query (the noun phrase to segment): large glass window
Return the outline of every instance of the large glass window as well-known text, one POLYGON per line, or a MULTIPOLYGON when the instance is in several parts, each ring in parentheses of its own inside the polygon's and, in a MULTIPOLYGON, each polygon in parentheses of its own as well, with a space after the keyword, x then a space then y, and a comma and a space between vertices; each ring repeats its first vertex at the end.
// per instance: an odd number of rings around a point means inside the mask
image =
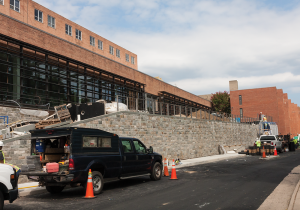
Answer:
POLYGON ((38 22, 43 22, 43 12, 39 10, 35 9, 35 20, 40 21, 38 22))
POLYGON ((135 58, 133 57, 131 57, 131 63, 134 64, 135 64, 135 58))
POLYGON ((127 62, 129 62, 129 54, 127 54, 125 55, 126 61, 127 62))
MULTIPOLYGON (((20 1, 18 0, 10 0, 10 8, 18 12, 20 12, 20 1)), ((5 2, 2 2, 2 6, 4 3, 5 2)))

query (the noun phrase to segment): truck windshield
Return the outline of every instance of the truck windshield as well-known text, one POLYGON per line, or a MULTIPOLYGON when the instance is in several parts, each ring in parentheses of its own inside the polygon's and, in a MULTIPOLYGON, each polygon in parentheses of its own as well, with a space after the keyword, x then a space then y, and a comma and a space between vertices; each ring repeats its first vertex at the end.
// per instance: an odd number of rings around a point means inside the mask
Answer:
POLYGON ((274 136, 263 136, 259 139, 262 140, 276 140, 274 136))

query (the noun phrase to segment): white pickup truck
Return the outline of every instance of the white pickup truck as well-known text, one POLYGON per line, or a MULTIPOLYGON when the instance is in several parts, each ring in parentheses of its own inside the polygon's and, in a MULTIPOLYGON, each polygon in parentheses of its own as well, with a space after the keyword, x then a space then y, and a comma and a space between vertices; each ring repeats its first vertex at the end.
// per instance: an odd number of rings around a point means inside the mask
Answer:
POLYGON ((3 210, 4 206, 4 200, 9 200, 10 203, 17 199, 18 195, 18 181, 15 170, 11 166, 3 164, 0 164, 0 210, 3 210))
POLYGON ((261 145, 263 146, 264 143, 270 143, 271 146, 275 146, 276 144, 276 149, 278 152, 282 152, 282 143, 278 138, 276 135, 261 135, 260 137, 261 145))

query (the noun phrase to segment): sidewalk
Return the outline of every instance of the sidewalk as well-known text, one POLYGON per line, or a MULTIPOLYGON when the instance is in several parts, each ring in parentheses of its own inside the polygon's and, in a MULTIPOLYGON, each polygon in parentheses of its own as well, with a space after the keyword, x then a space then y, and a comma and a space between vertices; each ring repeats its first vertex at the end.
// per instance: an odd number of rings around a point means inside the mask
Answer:
MULTIPOLYGON (((233 154, 217 155, 204 157, 191 159, 183 160, 181 160, 182 164, 181 165, 177 165, 176 168, 180 168, 197 165, 206 163, 213 162, 221 160, 225 160, 238 157, 243 157, 246 155, 240 155, 236 153, 237 154, 233 154)), ((30 182, 21 184, 18 185, 19 189, 19 196, 22 197, 39 193, 42 191, 44 191, 47 189, 44 187, 40 187, 38 186, 38 182, 30 182)), ((172 168, 172 163, 169 159, 170 163, 169 168, 172 168)))

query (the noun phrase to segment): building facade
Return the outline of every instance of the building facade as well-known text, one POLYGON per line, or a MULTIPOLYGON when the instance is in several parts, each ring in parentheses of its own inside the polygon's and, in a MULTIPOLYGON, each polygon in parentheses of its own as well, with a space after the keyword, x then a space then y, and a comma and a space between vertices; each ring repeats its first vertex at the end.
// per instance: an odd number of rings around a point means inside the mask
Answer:
POLYGON ((287 94, 283 93, 283 89, 278 89, 275 87, 268 87, 266 88, 262 88, 230 91, 230 96, 232 115, 247 116, 254 118, 258 118, 260 112, 265 115, 270 116, 267 120, 276 122, 278 126, 278 131, 280 135, 287 135, 289 134, 293 136, 300 133, 300 112, 299 108, 296 104, 292 103, 287 94))
MULTIPOLYGON (((94 33, 46 8, 31 0, 0 0, 0 20, 1 24, 0 33, 0 101, 14 100, 23 105, 45 104, 50 103, 52 107, 59 104, 68 103, 77 103, 94 102, 100 99, 108 101, 115 101, 117 95, 119 101, 125 103, 125 100, 129 100, 128 104, 134 106, 137 98, 143 100, 147 98, 155 99, 162 102, 188 106, 196 108, 207 109, 211 107, 211 102, 138 71, 138 60, 137 55, 94 33)), ((139 108, 146 105, 138 104, 139 108)))

